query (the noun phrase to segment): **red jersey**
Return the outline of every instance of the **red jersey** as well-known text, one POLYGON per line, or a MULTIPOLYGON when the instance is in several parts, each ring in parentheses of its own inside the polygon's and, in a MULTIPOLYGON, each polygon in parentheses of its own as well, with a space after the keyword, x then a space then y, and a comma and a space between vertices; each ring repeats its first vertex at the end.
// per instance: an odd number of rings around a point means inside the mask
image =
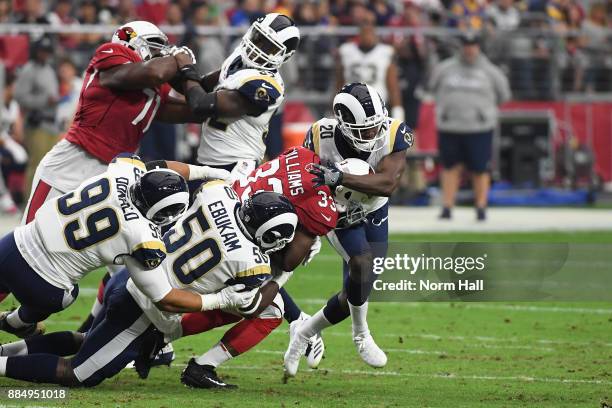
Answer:
POLYGON ((286 151, 275 159, 260 166, 251 173, 246 179, 238 180, 234 183, 233 187, 242 201, 254 193, 261 190, 272 191, 285 195, 295 207, 299 223, 309 232, 318 236, 324 235, 336 227, 338 215, 333 197, 328 186, 314 187, 312 180, 314 176, 307 171, 307 165, 311 163, 320 163, 319 156, 312 151, 303 147, 295 147, 286 151))
POLYGON ((86 70, 77 110, 72 124, 66 135, 67 140, 82 147, 86 151, 104 162, 110 163, 114 157, 120 153, 127 152, 134 153, 137 149, 144 133, 149 127, 161 103, 165 101, 171 88, 167 83, 156 89, 128 90, 116 90, 101 86, 99 79, 99 72, 123 64, 143 61, 136 52, 120 44, 107 43, 100 46, 96 51, 86 70))

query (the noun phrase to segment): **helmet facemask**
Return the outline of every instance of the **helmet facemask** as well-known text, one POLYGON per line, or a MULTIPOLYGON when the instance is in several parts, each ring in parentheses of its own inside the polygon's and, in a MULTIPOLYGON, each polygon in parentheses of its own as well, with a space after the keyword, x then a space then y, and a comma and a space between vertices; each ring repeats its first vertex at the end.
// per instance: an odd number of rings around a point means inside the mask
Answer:
POLYGON ((294 51, 287 53, 287 49, 285 45, 278 41, 276 32, 271 27, 265 27, 259 22, 255 22, 251 26, 242 39, 240 46, 241 57, 251 66, 258 69, 269 70, 276 70, 293 55, 294 51))
POLYGON ((352 146, 356 149, 361 151, 370 152, 378 151, 384 147, 384 143, 379 143, 385 139, 388 128, 386 112, 385 113, 372 116, 367 118, 363 124, 349 123, 343 120, 342 116, 336 112, 336 117, 339 123, 339 127, 344 137, 348 139, 352 146))

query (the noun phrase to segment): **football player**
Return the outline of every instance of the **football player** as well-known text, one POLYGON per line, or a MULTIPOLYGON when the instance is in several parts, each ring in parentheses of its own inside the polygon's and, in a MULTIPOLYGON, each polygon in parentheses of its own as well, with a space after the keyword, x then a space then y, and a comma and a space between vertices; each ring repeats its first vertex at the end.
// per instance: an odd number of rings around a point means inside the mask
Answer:
MULTIPOLYGON (((135 284, 132 277, 147 269, 135 262, 128 262, 128 268, 111 277, 105 292, 103 311, 86 336, 73 332, 54 333, 3 346, 3 353, 12 357, 0 357, 0 375, 22 380, 73 385, 93 386, 115 375, 131 361, 139 358, 140 350, 148 342, 158 342, 155 327, 169 340, 176 338, 177 321, 181 315, 161 312, 155 303, 179 288, 185 289, 193 296, 201 295, 203 310, 222 307, 240 313, 247 313, 257 308, 262 296, 256 288, 271 275, 267 252, 280 249, 293 238, 297 221, 294 208, 284 196, 271 192, 260 192, 241 204, 234 190, 223 182, 211 182, 202 186, 190 208, 163 237, 168 251, 168 258, 153 270, 148 270, 151 295, 135 284), (240 298, 236 290, 251 289, 240 298), (58 342, 60 336, 71 338, 69 342, 58 342), (70 359, 61 358, 75 352, 75 356, 70 359), (35 365, 39 366, 39 370, 30 370, 35 365)), ((178 307, 171 311, 179 313, 186 309, 178 307)))
MULTIPOLYGON (((284 194, 293 205, 297 213, 298 221, 295 237, 283 250, 271 253, 271 261, 273 268, 284 271, 262 287, 263 298, 259 308, 252 313, 249 319, 244 319, 240 316, 220 310, 201 313, 190 313, 183 316, 181 322, 183 336, 197 334, 223 325, 238 322, 228 330, 217 344, 201 356, 190 360, 181 377, 183 383, 192 387, 207 388, 232 388, 236 386, 226 383, 217 376, 215 369, 221 364, 246 352, 259 343, 282 323, 283 303, 277 291, 291 275, 292 271, 303 262, 307 263, 317 250, 311 251, 311 247, 320 248, 319 236, 323 236, 335 228, 338 215, 329 187, 323 185, 316 188, 307 169, 314 163, 320 163, 319 157, 312 151, 303 147, 296 147, 288 150, 275 159, 260 166, 245 178, 236 181, 233 186, 243 203, 257 191, 273 191, 284 194)), ((306 355, 311 366, 317 366, 323 354, 323 344, 320 336, 316 335, 310 341, 311 347, 306 355)), ((302 320, 309 316, 303 313, 302 320)))
MULTIPOLYGON (((153 120, 172 122, 196 121, 188 113, 183 100, 169 96, 171 87, 166 83, 177 75, 176 55, 183 53, 193 62, 192 53, 187 49, 170 48, 165 34, 154 25, 145 21, 134 21, 119 27, 113 35, 111 41, 102 45, 97 49, 86 70, 76 114, 65 138, 46 154, 36 171, 30 196, 23 219, 23 224, 32 221, 37 211, 45 201, 76 189, 83 180, 105 172, 109 162, 121 152, 135 153, 141 139, 153 120)), ((92 314, 80 329, 86 331, 100 305, 97 301, 92 310, 92 314)), ((227 177, 225 173, 212 168, 209 174, 215 178, 227 177)), ((101 286, 100 297, 103 291, 101 286)))
POLYGON ((184 54, 177 58, 184 83, 183 91, 191 111, 204 122, 197 161, 202 164, 233 171, 237 179, 250 173, 264 157, 266 136, 271 117, 284 100, 284 84, 278 69, 295 54, 300 38, 299 30, 288 16, 276 13, 270 13, 254 22, 243 37, 240 44, 224 62, 221 69, 200 77, 192 61, 184 54))
MULTIPOLYGON (((5 236, 0 242, 0 251, 3 255, 0 265, 0 289, 13 294, 21 304, 15 311, 0 313, 0 329, 25 338, 40 333, 41 327, 36 324, 74 302, 78 293, 78 282, 89 272, 105 265, 116 265, 135 262, 145 269, 156 268, 166 255, 159 228, 175 221, 188 207, 189 195, 185 179, 173 170, 154 167, 149 170, 135 155, 123 154, 113 159, 106 172, 83 182, 76 190, 48 201, 39 209, 33 221, 5 236)), ((147 273, 134 273, 134 279, 142 286, 146 287, 147 273)), ((191 178, 198 175, 199 167, 182 164, 191 178)), ((175 305, 174 300, 169 298, 162 301, 162 305, 175 305)), ((197 304, 197 299, 186 299, 197 304)))
POLYGON ((400 177, 405 167, 405 152, 413 143, 412 133, 405 123, 389 117, 382 98, 371 86, 361 83, 351 83, 344 86, 334 98, 333 105, 335 119, 322 119, 311 126, 306 138, 305 145, 319 155, 323 165, 313 164, 312 171, 318 185, 328 185, 337 196, 342 188, 380 197, 372 203, 368 216, 359 205, 343 209, 336 229, 328 234, 329 241, 343 259, 344 282, 342 290, 328 301, 327 305, 311 317, 304 320, 299 319, 300 311, 285 290, 281 290, 286 310, 285 316, 292 322, 290 328, 290 343, 284 357, 286 375, 295 377, 300 359, 306 350, 310 338, 324 329, 340 322, 350 315, 352 319, 352 335, 359 354, 366 363, 374 367, 383 367, 387 361, 386 355, 376 344, 370 333, 367 322, 368 299, 374 278, 372 263, 374 257, 386 256, 388 236, 388 198, 398 186, 400 177), (376 172, 360 175, 350 174, 339 169, 334 164, 349 158, 358 158, 368 163, 376 172))

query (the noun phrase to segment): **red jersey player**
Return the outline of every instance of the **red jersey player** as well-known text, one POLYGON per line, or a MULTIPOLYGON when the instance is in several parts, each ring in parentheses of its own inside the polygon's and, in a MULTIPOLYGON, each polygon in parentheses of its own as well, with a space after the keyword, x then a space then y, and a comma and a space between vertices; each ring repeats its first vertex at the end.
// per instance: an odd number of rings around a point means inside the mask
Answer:
POLYGON ((298 218, 298 225, 294 239, 281 251, 270 254, 273 268, 285 271, 281 276, 267 283, 261 290, 264 297, 258 310, 252 314, 257 318, 245 319, 238 315, 223 311, 184 314, 182 320, 183 336, 200 333, 230 323, 237 322, 214 347, 196 359, 191 359, 187 367, 182 374, 181 381, 188 386, 207 388, 223 388, 232 386, 223 382, 216 374, 215 369, 218 365, 249 350, 260 342, 282 322, 283 310, 282 298, 278 294, 278 290, 298 265, 309 258, 309 251, 320 235, 324 235, 335 228, 338 216, 331 190, 327 186, 315 187, 308 169, 311 163, 321 163, 318 155, 312 151, 303 147, 295 147, 286 151, 277 158, 258 167, 246 178, 235 182, 233 186, 242 201, 259 190, 274 191, 284 194, 295 207, 298 218))

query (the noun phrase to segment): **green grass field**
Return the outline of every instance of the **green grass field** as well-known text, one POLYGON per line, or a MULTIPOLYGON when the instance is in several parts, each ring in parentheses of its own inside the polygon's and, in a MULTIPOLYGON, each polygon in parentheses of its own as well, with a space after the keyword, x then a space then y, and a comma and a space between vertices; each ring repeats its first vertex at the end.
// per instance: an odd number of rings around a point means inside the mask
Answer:
MULTIPOLYGON (((604 407, 607 399, 612 400, 612 302, 604 303, 371 303, 369 320, 376 341, 388 352, 389 362, 385 369, 375 370, 365 365, 358 356, 351 340, 349 320, 325 331, 326 355, 319 370, 309 371, 303 361, 299 375, 284 385, 282 381, 282 356, 289 340, 285 323, 255 349, 223 366, 219 374, 240 387, 237 391, 214 392, 184 388, 179 381, 179 374, 189 357, 204 351, 221 337, 223 330, 218 330, 174 342, 177 358, 172 368, 155 368, 147 381, 139 380, 133 370, 127 370, 94 389, 74 389, 65 402, 37 401, 0 401, 0 405, 19 405, 87 407, 127 406, 180 408, 193 407, 337 407, 604 407)), ((299 271, 287 287, 307 312, 314 313, 340 286, 340 259, 325 245, 323 252, 307 267, 299 271)), ((612 232, 584 232, 577 233, 401 235, 391 237, 393 241, 587 242, 612 243, 612 232)), ((82 294, 73 306, 47 321, 48 331, 75 329, 89 310, 100 274, 94 273, 81 282, 82 294)), ((0 379, 0 387, 25 385, 12 380, 0 379)), ((15 303, 9 298, 2 305, 5 310, 15 303)), ((0 335, 0 342, 12 341, 9 335, 0 335)))

